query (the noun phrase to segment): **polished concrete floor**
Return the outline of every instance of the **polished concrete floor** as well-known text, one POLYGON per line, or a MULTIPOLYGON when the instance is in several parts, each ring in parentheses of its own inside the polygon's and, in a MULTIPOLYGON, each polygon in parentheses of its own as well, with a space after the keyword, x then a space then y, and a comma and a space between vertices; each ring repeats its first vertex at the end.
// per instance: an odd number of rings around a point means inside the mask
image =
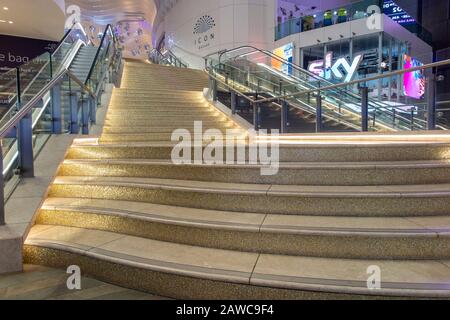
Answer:
POLYGON ((81 283, 81 290, 72 291, 68 289, 66 284, 67 280, 70 275, 63 270, 54 269, 40 266, 28 265, 24 265, 24 272, 4 275, 0 275, 0 300, 160 300, 164 298, 144 293, 138 291, 130 290, 98 281, 91 278, 82 276, 81 283))

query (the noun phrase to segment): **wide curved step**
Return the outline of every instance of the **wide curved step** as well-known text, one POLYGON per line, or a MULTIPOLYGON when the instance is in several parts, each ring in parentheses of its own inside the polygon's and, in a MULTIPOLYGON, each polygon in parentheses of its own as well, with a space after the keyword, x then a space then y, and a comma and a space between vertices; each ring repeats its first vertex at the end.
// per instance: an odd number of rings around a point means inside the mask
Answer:
POLYGON ((288 216, 273 214, 258 214, 197 209, 128 201, 69 198, 47 198, 40 211, 36 223, 43 225, 58 225, 101 230, 158 240, 197 246, 261 253, 343 258, 382 259, 450 259, 450 219, 446 217, 417 217, 395 218, 288 216))
POLYGON ((258 213, 272 213, 292 215, 352 216, 425 216, 448 215, 450 206, 450 184, 432 185, 384 186, 303 186, 248 184, 240 184, 179 180, 143 178, 111 177, 84 177, 64 176, 56 178, 48 194, 52 197, 71 197, 75 195, 81 198, 88 198, 137 201, 213 210, 219 210, 258 213))
MULTIPOLYGON (((396 144, 398 143, 389 144, 373 145, 364 143, 362 144, 333 144, 313 143, 300 143, 296 145, 280 145, 280 162, 364 162, 387 161, 450 160, 450 144, 434 144, 426 143, 396 144)), ((78 158, 82 158, 86 159, 91 158, 94 153, 96 157, 105 158, 133 159, 171 159, 171 153, 175 144, 171 143, 129 143, 124 142, 113 145, 99 145, 96 143, 82 145, 84 146, 75 145, 70 148, 68 155, 68 159, 78 158), (154 154, 161 151, 159 156, 154 154)), ((171 132, 177 127, 161 128, 154 127, 147 130, 151 132, 161 132, 158 130, 165 130, 171 132)), ((189 130, 190 126, 185 128, 189 130)))
MULTIPOLYGON (((76 160, 65 160, 58 174, 62 176, 98 176, 121 177, 133 177, 223 182, 292 185, 324 185, 351 186, 429 184, 450 183, 450 162, 444 160, 438 161, 371 162, 349 162, 341 163, 337 162, 291 163, 281 162, 276 175, 261 175, 264 165, 235 165, 219 164, 215 165, 199 164, 175 165, 171 160, 155 160, 111 159, 107 160, 83 159, 76 160)), ((170 139, 171 134, 137 135, 126 134, 122 135, 103 134, 101 141, 117 141, 121 138, 136 141, 150 141, 150 137, 156 141, 161 141, 170 139)))
POLYGON ((101 231, 57 226, 46 226, 36 225, 25 242, 24 255, 26 263, 39 264, 55 267, 77 264, 84 273, 112 283, 173 298, 206 299, 259 299, 318 298, 405 297, 430 297, 441 298, 450 296, 450 262, 437 260, 417 261, 358 260, 283 256, 240 252, 197 247, 152 240, 101 231), (369 273, 372 269, 381 271, 381 289, 368 289, 369 273))

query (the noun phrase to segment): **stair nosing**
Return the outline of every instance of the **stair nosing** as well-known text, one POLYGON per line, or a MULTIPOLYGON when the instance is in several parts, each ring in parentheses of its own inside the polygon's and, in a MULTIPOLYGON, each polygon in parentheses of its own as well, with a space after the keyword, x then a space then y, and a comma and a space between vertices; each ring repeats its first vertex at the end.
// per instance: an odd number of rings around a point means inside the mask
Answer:
MULTIPOLYGON (((450 162, 443 160, 426 160, 422 161, 392 161, 391 164, 387 162, 299 162, 279 162, 279 169, 291 169, 296 170, 301 169, 338 170, 342 169, 349 170, 374 169, 422 169, 445 168, 450 168, 450 162)), ((260 169, 266 166, 259 164, 216 164, 212 165, 203 163, 201 164, 192 163, 182 164, 174 164, 171 160, 153 159, 68 159, 64 160, 63 164, 82 164, 97 165, 101 164, 126 165, 130 164, 137 165, 172 166, 192 168, 249 169, 260 169)))
MULTIPOLYGON (((415 229, 359 228, 328 227, 295 226, 260 224, 250 224, 195 219, 183 219, 172 217, 168 217, 161 214, 150 214, 141 212, 117 209, 103 208, 90 206, 64 205, 58 205, 48 206, 44 205, 40 210, 53 211, 66 211, 93 214, 98 214, 104 216, 114 216, 170 225, 185 226, 190 227, 241 232, 246 232, 259 233, 263 234, 268 233, 300 235, 342 236, 346 236, 393 237, 416 237, 437 238, 439 234, 450 234, 450 229, 441 229, 419 228, 415 229)), ((317 215, 313 218, 317 219, 317 215)), ((306 218, 308 216, 301 216, 306 218)))
MULTIPOLYGON (((311 189, 311 191, 277 191, 274 187, 292 188, 296 186, 260 184, 239 184, 240 189, 235 188, 236 184, 232 183, 216 182, 211 183, 202 181, 169 179, 135 178, 131 178, 121 177, 98 177, 58 176, 55 180, 54 185, 96 185, 101 186, 106 185, 120 187, 134 187, 155 190, 166 190, 198 193, 248 195, 279 196, 284 197, 339 198, 358 198, 362 197, 371 198, 392 198, 413 197, 450 197, 450 188, 444 190, 432 191, 410 191, 400 188, 394 191, 397 188, 406 186, 360 186, 354 187, 356 191, 343 192, 318 191, 317 189, 332 189, 341 190, 350 187, 346 186, 300 186, 311 189), (201 187, 195 186, 184 186, 175 182, 181 182, 185 183, 188 182, 201 185, 201 187), (244 186, 255 187, 255 189, 245 189, 244 186), (381 189, 375 193, 374 189, 381 189)), ((450 184, 438 184, 441 186, 450 186, 450 184)), ((417 185, 424 188, 431 185, 417 185)), ((418 186, 416 185, 409 185, 405 187, 418 186)))
MULTIPOLYGON (((84 256, 102 261, 128 266, 150 271, 182 276, 192 277, 198 279, 209 280, 273 288, 322 292, 329 292, 343 294, 350 294, 388 296, 401 296, 446 297, 450 296, 449 283, 437 283, 425 282, 421 283, 403 282, 382 282, 382 288, 378 290, 367 289, 367 282, 359 280, 306 277, 286 275, 269 274, 261 273, 256 271, 250 272, 205 267, 136 256, 96 247, 86 250, 79 249, 73 246, 66 246, 57 241, 42 239, 26 240, 25 245, 52 249, 84 256)), ((323 258, 329 262, 347 260, 340 258, 323 258)), ((259 254, 268 257, 276 257, 279 255, 267 254, 259 254)), ((214 249, 209 249, 219 251, 237 252, 232 250, 214 249)), ((114 241, 120 241, 125 238, 139 238, 125 236, 114 241)), ((430 262, 439 263, 440 260, 427 260, 423 262, 430 262)), ((259 264, 259 260, 255 260, 255 267, 259 264)), ((356 259, 364 262, 370 260, 356 259)), ((195 246, 188 246, 192 248, 198 248, 195 246)), ((378 259, 372 262, 382 261, 378 259)), ((154 241, 161 243, 165 241, 154 241)))

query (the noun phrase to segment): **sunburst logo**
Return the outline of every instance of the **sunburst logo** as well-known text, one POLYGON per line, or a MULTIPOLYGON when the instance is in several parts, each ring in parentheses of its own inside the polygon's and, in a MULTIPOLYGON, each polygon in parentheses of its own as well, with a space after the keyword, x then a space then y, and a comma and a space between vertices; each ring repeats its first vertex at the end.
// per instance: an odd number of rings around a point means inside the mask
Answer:
POLYGON ((215 21, 212 17, 208 15, 205 15, 200 18, 197 21, 194 27, 194 34, 201 34, 206 32, 210 30, 216 26, 215 21))

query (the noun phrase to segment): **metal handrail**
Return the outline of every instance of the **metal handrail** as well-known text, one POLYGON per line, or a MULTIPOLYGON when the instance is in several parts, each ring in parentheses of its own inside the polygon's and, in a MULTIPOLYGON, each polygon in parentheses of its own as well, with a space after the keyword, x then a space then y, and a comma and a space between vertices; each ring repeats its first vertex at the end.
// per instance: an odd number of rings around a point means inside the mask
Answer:
POLYGON ((95 94, 80 80, 70 71, 70 70, 66 69, 55 77, 47 84, 27 103, 17 111, 17 112, 12 118, 8 120, 4 126, 0 128, 0 139, 5 138, 10 131, 17 126, 22 119, 32 111, 36 104, 40 102, 43 97, 53 88, 57 85, 67 76, 81 87, 85 91, 95 99, 95 94))
MULTIPOLYGON (((284 64, 287 64, 291 66, 295 69, 312 77, 323 82, 331 83, 332 82, 325 80, 327 79, 322 78, 308 70, 304 69, 298 65, 294 63, 284 59, 277 55, 269 51, 261 49, 258 48, 253 46, 245 45, 246 46, 241 46, 233 49, 227 50, 223 50, 216 53, 217 54, 219 54, 219 65, 221 62, 222 56, 225 54, 232 52, 241 50, 247 48, 254 50, 254 52, 259 52, 268 55, 272 58, 284 64)), ((207 57, 210 56, 209 54, 207 57)))
POLYGON ((88 74, 85 84, 87 84, 91 77, 95 66, 101 51, 102 47, 107 35, 108 31, 112 31, 111 32, 113 36, 113 41, 115 41, 115 39, 114 32, 113 32, 111 24, 108 24, 106 27, 100 43, 98 48, 94 59, 88 74))
POLYGON ((71 32, 72 32, 73 28, 73 27, 69 29, 65 34, 62 39, 58 44, 54 50, 52 54, 58 51, 61 47, 71 32))
MULTIPOLYGON (((250 49, 254 51, 244 54, 247 55, 252 54, 255 52, 259 52, 270 57, 271 58, 288 65, 299 72, 314 79, 319 82, 319 87, 321 83, 333 85, 333 83, 309 71, 302 68, 294 63, 284 59, 273 53, 269 51, 260 49, 253 46, 245 45, 229 50, 222 50, 213 54, 219 54, 219 65, 222 64, 221 60, 223 55, 231 52, 238 51, 244 49, 250 49)), ((358 95, 350 91, 350 92, 341 88, 336 88, 338 97, 335 97, 337 103, 346 105, 344 101, 339 96, 340 94, 344 95, 349 96, 350 99, 361 99, 358 95)), ((369 99, 369 105, 374 105, 377 107, 386 105, 385 103, 369 99)), ((205 56, 205 64, 207 67, 207 57, 212 55, 205 56)), ((296 82, 294 78, 291 83, 295 84, 296 82)), ((235 58, 244 56, 245 55, 240 55, 235 58)), ((223 65, 230 66, 229 64, 225 64, 223 65)), ((304 86, 308 86, 306 83, 304 86)))
POLYGON ((427 70, 425 69, 435 68, 443 66, 450 65, 450 59, 432 63, 418 67, 411 68, 409 69, 399 70, 389 73, 382 74, 375 76, 362 79, 353 80, 349 82, 337 84, 332 85, 319 88, 302 91, 296 92, 296 93, 279 96, 275 98, 271 98, 263 99, 255 101, 257 103, 261 103, 273 101, 280 99, 290 98, 305 94, 323 91, 341 88, 362 83, 400 75, 416 71, 427 70))
POLYGON ((168 56, 167 56, 157 49, 155 47, 150 53, 151 56, 153 54, 151 53, 156 53, 158 60, 154 62, 160 64, 160 62, 166 62, 170 63, 171 62, 167 60, 170 58, 171 58, 175 60, 175 66, 177 66, 177 62, 181 67, 188 68, 188 64, 184 62, 179 58, 169 49, 165 49, 168 54, 168 56))
MULTIPOLYGON (((225 50, 221 50, 217 52, 208 55, 204 57, 205 61, 210 56, 218 54, 219 56, 219 64, 222 64, 221 59, 223 55, 232 52, 237 51, 248 48, 253 50, 253 52, 259 52, 266 55, 270 56, 271 58, 290 66, 301 73, 305 74, 313 78, 321 83, 325 83, 331 85, 335 84, 334 83, 321 77, 316 74, 309 71, 294 63, 284 59, 275 54, 271 52, 266 50, 260 49, 256 47, 248 45, 244 45, 233 49, 225 50)), ((350 96, 355 99, 359 99, 358 95, 352 92, 347 91, 340 88, 336 88, 339 92, 350 96)), ((371 103, 379 105, 387 105, 381 101, 376 101, 372 99, 369 99, 369 104, 371 103)), ((247 53, 247 55, 251 53, 247 53)))
MULTIPOLYGON (((411 72, 423 70, 431 68, 435 68, 446 65, 450 65, 450 59, 446 60, 408 69, 395 71, 388 74, 383 74, 368 78, 355 80, 347 83, 335 84, 328 86, 307 90, 300 91, 296 93, 293 93, 269 98, 265 98, 257 100, 252 99, 248 97, 242 92, 232 87, 220 79, 214 76, 210 72, 209 74, 214 80, 219 81, 223 85, 229 89, 240 95, 245 97, 249 101, 256 104, 265 103, 272 103, 276 101, 283 100, 290 98, 294 98, 301 95, 334 89, 340 89, 347 86, 384 78, 389 77, 400 75, 411 72)), ((403 106, 395 106, 377 105, 376 110, 384 110, 388 112, 393 112, 393 110, 401 108, 403 106)), ((397 119, 406 121, 409 120, 400 115, 396 115, 397 119)))

